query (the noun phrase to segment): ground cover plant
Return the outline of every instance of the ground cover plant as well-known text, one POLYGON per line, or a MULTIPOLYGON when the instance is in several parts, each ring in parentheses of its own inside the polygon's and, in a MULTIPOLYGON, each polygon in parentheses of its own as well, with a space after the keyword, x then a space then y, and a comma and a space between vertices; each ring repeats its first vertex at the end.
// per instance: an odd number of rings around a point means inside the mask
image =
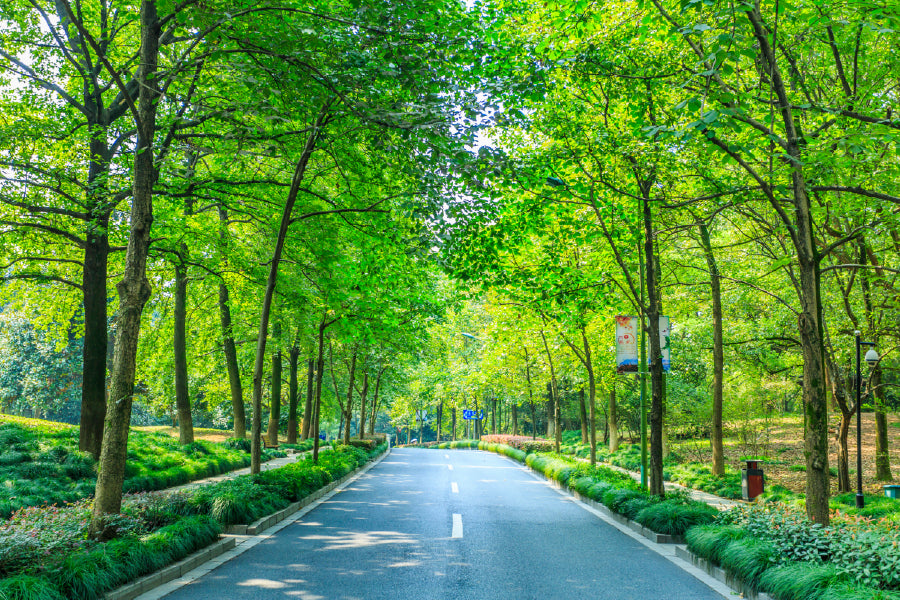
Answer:
POLYGON ((387 445, 382 444, 368 451, 350 446, 337 445, 320 455, 318 464, 308 458, 282 467, 176 492, 146 492, 126 495, 121 515, 114 519, 118 537, 103 544, 87 538, 91 507, 91 500, 82 500, 62 506, 26 507, 15 512, 10 519, 0 524, 0 600, 98 600, 109 590, 180 559, 216 540, 224 527, 235 523, 250 523, 310 494, 349 473, 384 451, 387 445))
MULTIPOLYGON (((93 495, 96 482, 96 463, 90 455, 78 450, 78 427, 47 421, 0 415, 0 518, 6 518, 22 507, 72 502, 93 495)), ((124 490, 130 492, 157 490, 220 474, 250 465, 250 457, 244 447, 199 440, 186 446, 179 445, 177 440, 163 432, 147 432, 136 429, 130 433, 124 490)), ((266 451, 265 460, 285 453, 266 451)))
POLYGON ((900 528, 895 521, 887 519, 875 520, 836 513, 831 525, 823 527, 808 520, 801 507, 779 503, 764 503, 733 508, 719 515, 714 523, 691 529, 685 534, 689 549, 697 555, 718 564, 741 579, 752 588, 767 592, 778 600, 815 600, 829 598, 863 599, 886 598, 900 598, 900 528))

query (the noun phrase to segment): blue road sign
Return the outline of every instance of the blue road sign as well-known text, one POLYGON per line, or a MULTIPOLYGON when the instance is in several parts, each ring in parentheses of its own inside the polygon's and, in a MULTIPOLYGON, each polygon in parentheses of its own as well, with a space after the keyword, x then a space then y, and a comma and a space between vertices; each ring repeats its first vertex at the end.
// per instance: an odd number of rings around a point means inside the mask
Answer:
POLYGON ((463 420, 479 420, 483 419, 484 415, 484 410, 476 411, 467 409, 463 411, 463 420))

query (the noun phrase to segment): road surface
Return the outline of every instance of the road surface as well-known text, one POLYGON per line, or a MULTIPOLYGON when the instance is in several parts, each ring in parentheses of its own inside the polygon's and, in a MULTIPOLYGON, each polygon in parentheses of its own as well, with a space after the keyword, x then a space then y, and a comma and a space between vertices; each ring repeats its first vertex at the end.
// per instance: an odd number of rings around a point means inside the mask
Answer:
POLYGON ((395 449, 385 460, 302 518, 209 573, 164 597, 170 600, 281 599, 323 600, 420 599, 450 600, 509 599, 720 600, 724 597, 667 559, 592 514, 517 463, 492 453, 466 450, 395 449))

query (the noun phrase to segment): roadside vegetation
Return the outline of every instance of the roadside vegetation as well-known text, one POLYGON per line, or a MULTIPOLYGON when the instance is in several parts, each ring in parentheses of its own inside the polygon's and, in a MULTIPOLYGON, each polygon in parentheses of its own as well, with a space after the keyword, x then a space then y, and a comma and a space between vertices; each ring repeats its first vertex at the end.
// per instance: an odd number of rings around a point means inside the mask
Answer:
POLYGON ((92 501, 85 499, 66 504, 34 506, 20 509, 0 525, 0 597, 4 600, 97 600, 111 589, 168 565, 217 540, 225 527, 236 524, 247 524, 284 508, 347 474, 385 451, 384 443, 367 449, 336 444, 315 461, 310 458, 252 475, 243 475, 212 484, 189 488, 176 492, 160 491, 125 494, 122 513, 114 521, 115 535, 111 541, 99 542, 88 537, 92 501))

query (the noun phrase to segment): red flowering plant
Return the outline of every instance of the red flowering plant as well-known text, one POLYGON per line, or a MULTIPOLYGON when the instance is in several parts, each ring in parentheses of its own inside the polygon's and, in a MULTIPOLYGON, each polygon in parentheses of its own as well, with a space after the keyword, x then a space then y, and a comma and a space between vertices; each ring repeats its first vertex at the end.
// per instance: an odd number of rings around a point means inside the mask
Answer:
POLYGON ((42 558, 63 551, 67 552, 88 545, 87 532, 90 519, 92 501, 85 500, 61 507, 55 505, 23 508, 17 511, 6 521, 0 523, 0 577, 19 572, 40 562, 42 558))
POLYGON ((482 435, 481 441, 489 443, 504 444, 523 451, 527 453, 548 452, 552 452, 556 449, 553 441, 540 438, 534 439, 529 436, 497 435, 482 435))

